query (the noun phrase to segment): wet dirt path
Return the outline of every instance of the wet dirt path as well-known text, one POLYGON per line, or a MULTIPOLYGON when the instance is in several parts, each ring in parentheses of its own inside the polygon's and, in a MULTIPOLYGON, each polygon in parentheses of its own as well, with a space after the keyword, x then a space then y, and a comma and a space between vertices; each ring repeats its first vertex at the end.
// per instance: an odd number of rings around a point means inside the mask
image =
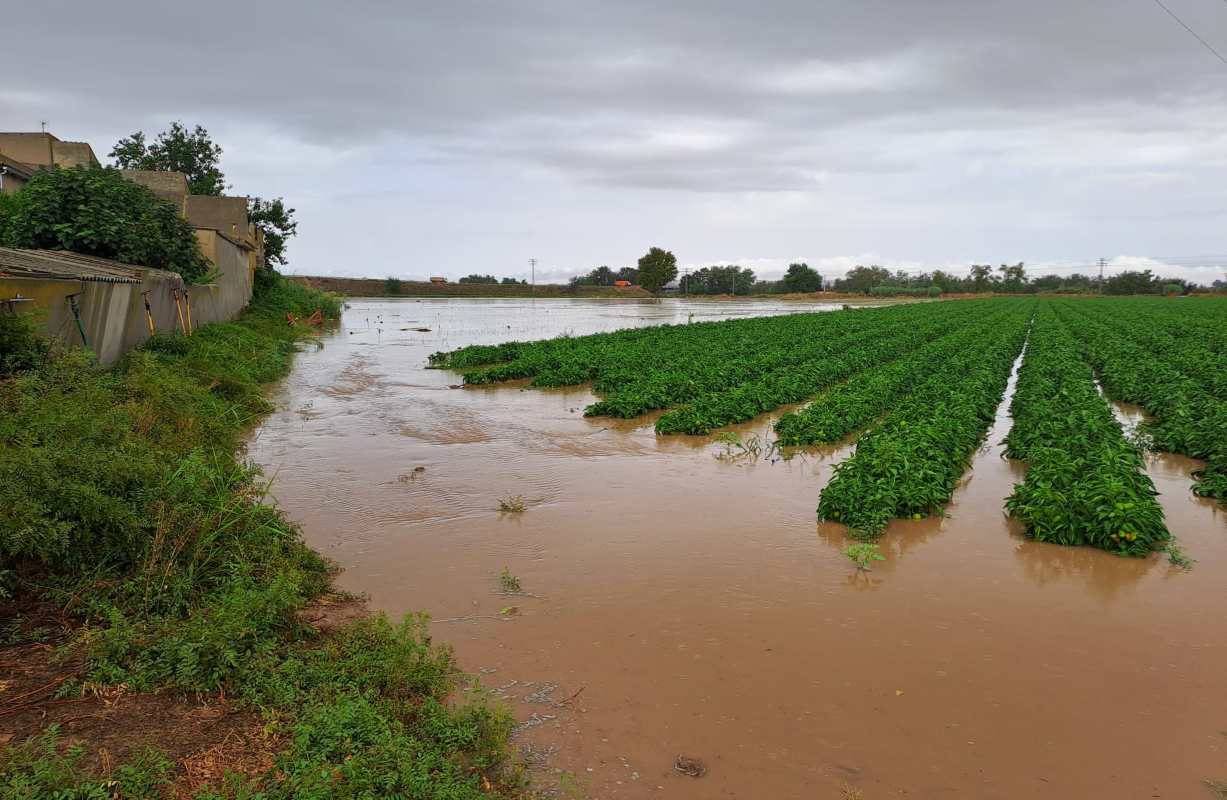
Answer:
MULTIPOLYGON (((456 374, 423 369, 428 352, 460 346, 733 314, 778 313, 785 304, 647 304, 580 301, 379 301, 356 301, 319 351, 303 353, 276 399, 280 408, 258 431, 249 452, 275 478, 274 495, 315 546, 345 567, 340 586, 369 594, 374 607, 396 614, 422 609, 436 618, 435 636, 455 646, 461 664, 504 695, 525 727, 517 740, 545 759, 540 780, 591 798, 837 798, 845 782, 867 798, 1204 797, 1204 778, 1227 779, 1227 625, 1220 615, 1227 553, 1227 519, 1188 491, 1191 462, 1169 455, 1150 460, 1170 526, 1196 567, 1182 573, 1157 556, 1145 561, 1028 542, 1000 510, 1022 468, 999 455, 1009 421, 1006 405, 944 519, 893 523, 881 541, 887 560, 858 577, 842 555, 843 529, 813 521, 817 496, 846 447, 779 463, 718 461, 711 438, 657 438, 649 421, 583 419, 587 390, 451 389, 456 374), (709 771, 697 780, 673 770, 676 755, 701 758, 709 771), (506 567, 533 596, 500 596, 498 575, 506 567), (504 495, 524 495, 528 508, 517 516, 496 510, 504 495)), ((737 430, 766 433, 769 418, 737 430)))

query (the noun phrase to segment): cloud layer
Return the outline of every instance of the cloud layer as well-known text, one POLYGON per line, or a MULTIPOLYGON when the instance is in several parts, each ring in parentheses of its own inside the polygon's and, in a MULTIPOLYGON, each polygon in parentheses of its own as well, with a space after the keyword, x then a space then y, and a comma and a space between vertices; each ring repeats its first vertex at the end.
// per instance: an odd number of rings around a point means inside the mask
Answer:
MULTIPOLYGON (((1154 258, 1171 274, 1221 277, 1227 160, 1227 69, 1151 2, 820 2, 455 2, 444 4, 357 3, 320 9, 285 2, 219 3, 196 7, 119 1, 105 4, 51 3, 7 12, 11 43, 0 54, 0 116, 6 129, 35 129, 42 119, 62 138, 90 140, 103 156, 116 138, 139 128, 154 130, 177 118, 206 125, 226 149, 224 166, 237 191, 285 197, 299 209, 301 234, 290 250, 295 271, 343 274, 525 274, 529 256, 554 273, 630 263, 652 243, 672 248, 685 265, 737 261, 772 273, 794 258, 831 266, 863 260, 920 268, 1022 260, 1071 268, 1099 257, 1154 258)), ((1210 41, 1227 48, 1227 6, 1219 0, 1168 0, 1173 9, 1210 41)))

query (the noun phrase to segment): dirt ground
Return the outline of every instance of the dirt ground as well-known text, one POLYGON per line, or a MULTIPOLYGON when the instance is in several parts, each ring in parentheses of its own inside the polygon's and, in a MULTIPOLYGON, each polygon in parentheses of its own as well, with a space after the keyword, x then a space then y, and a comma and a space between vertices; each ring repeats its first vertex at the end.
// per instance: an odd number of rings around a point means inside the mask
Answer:
MULTIPOLYGON (((0 745, 21 742, 56 726, 62 737, 62 747, 81 746, 85 752, 84 765, 103 776, 147 747, 157 748, 176 765, 175 797, 190 797, 205 784, 218 782, 226 772, 258 776, 273 767, 276 753, 285 748, 283 736, 272 731, 257 710, 239 707, 220 693, 192 695, 132 692, 123 687, 95 687, 87 683, 81 697, 57 698, 56 693, 66 681, 82 678, 83 667, 80 655, 65 654, 79 624, 46 604, 25 601, 0 604, 0 618, 12 619, 21 614, 23 635, 39 630, 42 641, 0 647, 0 745)), ((369 612, 362 600, 325 596, 302 611, 301 616, 324 635, 369 612)))

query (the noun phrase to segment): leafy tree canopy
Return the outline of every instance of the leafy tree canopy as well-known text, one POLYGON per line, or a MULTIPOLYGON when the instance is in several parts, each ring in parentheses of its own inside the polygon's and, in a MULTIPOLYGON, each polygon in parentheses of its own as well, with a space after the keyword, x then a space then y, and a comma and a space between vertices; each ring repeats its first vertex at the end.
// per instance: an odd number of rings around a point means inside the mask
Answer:
POLYGON ((805 262, 790 264, 782 281, 787 292, 816 292, 822 290, 822 277, 805 262))
POLYGON ((752 292, 755 280, 754 272, 750 269, 734 265, 704 267, 683 278, 683 291, 688 294, 723 294, 746 295, 752 292))
POLYGON ((37 172, 25 187, 0 205, 0 241, 10 248, 63 249, 132 264, 177 272, 189 283, 205 274, 210 266, 201 252, 193 230, 174 207, 143 186, 124 179, 115 168, 77 167, 70 169, 58 168, 37 172))
POLYGON ((676 257, 670 252, 657 247, 651 247, 647 254, 638 260, 638 278, 641 286, 651 292, 657 292, 677 276, 676 257))
POLYGON ((178 171, 186 176, 190 193, 200 195, 221 195, 226 188, 225 178, 219 166, 222 148, 212 141, 206 129, 197 124, 190 132, 180 121, 173 121, 168 131, 162 131, 150 145, 143 131, 138 131, 116 143, 109 155, 119 168, 162 171, 178 171))
POLYGON ((254 196, 248 196, 248 220, 263 232, 264 248, 264 262, 267 267, 286 264, 285 250, 287 239, 297 234, 297 223, 293 218, 296 209, 286 206, 280 197, 269 200, 254 196))
POLYGON ((639 283, 638 269, 631 267, 624 267, 616 271, 607 266, 603 265, 594 269, 586 275, 576 276, 569 281, 572 286, 613 286, 617 280, 625 280, 633 284, 639 283))
POLYGON ((459 279, 457 283, 466 284, 499 284, 499 279, 492 275, 470 274, 459 279))

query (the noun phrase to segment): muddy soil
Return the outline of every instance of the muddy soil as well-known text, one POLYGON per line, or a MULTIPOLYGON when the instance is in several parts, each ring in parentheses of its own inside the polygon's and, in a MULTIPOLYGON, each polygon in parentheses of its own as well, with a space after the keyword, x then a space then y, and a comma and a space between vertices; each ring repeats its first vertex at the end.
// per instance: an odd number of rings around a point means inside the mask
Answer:
MULTIPOLYGON (((850 446, 814 451, 788 461, 721 459, 712 437, 656 437, 649 418, 629 422, 582 418, 592 395, 584 388, 542 391, 519 386, 453 390, 456 374, 424 368, 428 352, 470 344, 593 332, 627 326, 801 310, 797 303, 606 303, 591 301, 352 300, 341 328, 325 337, 323 349, 304 353, 276 399, 280 408, 255 434, 249 454, 275 478, 274 495, 314 546, 341 564, 340 588, 369 595, 372 607, 394 614, 423 609, 435 617, 434 636, 453 645, 463 666, 509 703, 523 724, 516 738, 543 781, 578 796, 606 798, 838 798, 844 785, 868 798, 1203 797, 1205 778, 1227 779, 1227 624, 1219 613, 1227 554, 1227 522, 1219 509, 1189 492, 1191 461, 1160 455, 1149 463, 1170 523, 1196 567, 1177 571, 1164 557, 1136 560, 1028 541, 1000 509, 1023 469, 1000 455, 1010 421, 1005 407, 943 519, 896 522, 880 541, 887 560, 859 576, 840 552, 847 542, 841 526, 814 523, 818 493, 850 446), (521 595, 503 594, 498 577, 505 569, 520 580, 521 595), (500 498, 523 495, 523 513, 500 513, 500 498), (702 778, 677 768, 681 757, 703 763, 702 778)), ((771 417, 737 428, 743 435, 768 433, 771 417)))

